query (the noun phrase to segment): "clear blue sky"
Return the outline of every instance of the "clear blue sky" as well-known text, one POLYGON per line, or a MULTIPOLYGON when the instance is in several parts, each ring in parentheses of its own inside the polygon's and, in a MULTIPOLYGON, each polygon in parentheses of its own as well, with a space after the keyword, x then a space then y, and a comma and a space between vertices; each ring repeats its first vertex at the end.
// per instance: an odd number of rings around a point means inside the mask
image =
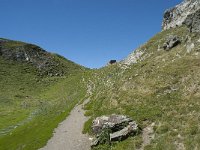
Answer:
POLYGON ((79 64, 92 68, 98 68, 106 64, 111 59, 115 59, 120 60, 124 58, 136 48, 145 42, 155 34, 161 30, 161 25, 163 13, 166 9, 179 3, 183 0, 0 0, 0 13, 1 17, 0 26, 0 37, 28 42, 31 43, 36 44, 49 51, 57 53, 79 64))

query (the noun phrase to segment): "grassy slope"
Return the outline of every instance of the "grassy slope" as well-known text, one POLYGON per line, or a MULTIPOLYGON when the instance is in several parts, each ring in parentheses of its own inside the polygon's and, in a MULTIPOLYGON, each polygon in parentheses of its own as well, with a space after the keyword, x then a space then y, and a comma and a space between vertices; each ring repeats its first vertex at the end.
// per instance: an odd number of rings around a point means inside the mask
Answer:
MULTIPOLYGON (((199 55, 195 55, 199 49, 199 45, 195 42, 196 48, 191 53, 187 53, 183 43, 170 51, 157 51, 158 45, 162 45, 167 35, 172 33, 178 35, 184 39, 189 35, 195 40, 200 37, 197 35, 192 35, 184 28, 179 28, 159 33, 143 46, 151 56, 145 60, 136 64, 130 66, 125 70, 118 64, 91 71, 81 71, 69 63, 60 56, 56 57, 59 61, 63 61, 64 68, 69 67, 65 77, 42 77, 37 76, 37 70, 27 64, 22 64, 5 60, 0 57, 0 84, 1 88, 0 95, 0 149, 4 150, 25 149, 29 150, 36 149, 43 146, 52 135, 53 129, 66 117, 77 102, 83 99, 86 93, 86 83, 89 83, 93 89, 93 94, 91 98, 91 102, 86 106, 87 112, 92 118, 86 123, 84 132, 91 132, 90 124, 94 117, 107 114, 117 113, 129 115, 138 122, 141 128, 143 128, 154 122, 155 124, 154 130, 155 134, 155 138, 146 149, 176 149, 176 143, 183 143, 187 149, 199 148, 200 138, 200 132, 198 124, 199 118, 199 98, 200 92, 198 87, 200 79, 199 74, 200 66, 199 55)), ((142 142, 141 135, 138 135, 120 143, 114 143, 111 147, 108 145, 103 145, 96 148, 96 149, 131 150, 140 147, 142 142)))
MULTIPOLYGON (((155 134, 155 139, 144 149, 177 149, 177 144, 184 144, 186 149, 200 149, 200 130, 199 126, 200 104, 199 100, 200 96, 200 91, 199 87, 200 83, 200 57, 199 55, 200 43, 196 40, 200 38, 198 34, 189 34, 186 28, 182 27, 161 32, 147 42, 142 48, 147 49, 146 53, 150 54, 151 56, 143 61, 132 65, 126 70, 122 69, 119 64, 106 67, 96 71, 92 76, 95 77, 90 79, 95 85, 94 93, 91 102, 86 106, 87 112, 86 114, 91 116, 93 118, 102 115, 116 113, 129 115, 138 122, 141 128, 144 128, 154 122, 155 124, 154 130, 155 134), (162 45, 167 35, 174 34, 180 36, 182 39, 182 44, 174 48, 170 51, 158 50, 158 45, 162 45), (187 54, 185 44, 186 35, 189 35, 195 43, 195 49, 191 52, 187 54)), ((140 147, 142 143, 141 135, 139 135, 120 143, 114 143, 111 147, 107 145, 100 146, 95 149, 110 149, 114 150, 131 149, 135 149, 140 147)), ((90 119, 85 125, 84 132, 92 132, 90 127, 92 119, 90 119)))
MULTIPOLYGON (((42 76, 46 76, 49 71, 52 75, 53 72, 54 76, 56 73, 63 74, 66 76, 67 76, 73 73, 79 72, 83 70, 86 70, 86 68, 75 63, 69 60, 68 60, 62 56, 57 54, 47 52, 40 47, 36 45, 28 43, 25 43, 20 41, 16 41, 5 39, 0 38, 0 40, 4 40, 8 42, 4 42, 0 43, 0 48, 5 49, 8 53, 10 50, 11 54, 16 55, 16 52, 21 52, 21 53, 25 51, 30 55, 35 62, 37 60, 37 63, 40 64, 42 60, 42 56, 44 62, 48 60, 46 67, 44 67, 39 71, 37 72, 42 76), (39 58, 37 59, 36 60, 35 56, 37 54, 39 58), (35 55, 34 51, 37 53, 35 55)), ((27 62, 30 63, 31 65, 31 62, 27 62)), ((26 62, 28 61, 23 61, 26 62)))
POLYGON ((83 99, 86 94, 86 89, 83 82, 82 78, 82 74, 84 74, 82 67, 75 65, 70 62, 59 56, 55 56, 56 61, 62 61, 63 67, 68 69, 64 77, 54 77, 38 76, 38 71, 32 66, 28 64, 14 61, 9 61, 4 59, 0 57, 0 118, 0 150, 7 150, 26 149, 28 150, 37 149, 45 145, 47 141, 52 135, 53 129, 68 115, 70 111, 79 101, 83 99))

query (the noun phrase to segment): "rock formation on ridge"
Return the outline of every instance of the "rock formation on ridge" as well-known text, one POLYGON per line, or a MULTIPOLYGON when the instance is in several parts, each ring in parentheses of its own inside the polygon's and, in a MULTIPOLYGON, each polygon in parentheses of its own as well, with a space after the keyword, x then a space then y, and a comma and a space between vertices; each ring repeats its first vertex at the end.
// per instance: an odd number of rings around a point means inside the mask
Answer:
POLYGON ((191 31, 198 32, 200 31, 200 1, 198 0, 185 0, 180 4, 178 5, 173 8, 169 9, 165 11, 162 25, 162 29, 165 30, 186 24, 190 29, 191 31), (193 28, 195 29, 192 29, 193 28))

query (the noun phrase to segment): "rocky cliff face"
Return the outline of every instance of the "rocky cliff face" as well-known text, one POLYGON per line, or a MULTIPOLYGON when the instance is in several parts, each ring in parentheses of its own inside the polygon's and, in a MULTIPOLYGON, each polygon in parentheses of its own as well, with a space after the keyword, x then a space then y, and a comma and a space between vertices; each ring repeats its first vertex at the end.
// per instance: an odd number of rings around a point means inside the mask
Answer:
MULTIPOLYGON (((185 0, 180 4, 172 8, 165 11, 162 26, 163 30, 167 30, 167 29, 179 27, 183 25, 186 25, 190 31, 191 32, 195 32, 199 33, 200 31, 200 0, 185 0)), ((137 63, 144 60, 150 56, 151 54, 150 52, 142 47, 141 47, 135 50, 126 58, 122 61, 121 60, 121 64, 129 65, 137 63)), ((164 49, 169 49, 173 48, 174 43, 175 45, 177 44, 176 42, 180 43, 180 40, 176 41, 171 41, 167 39, 167 40, 164 41, 165 43, 162 48, 162 45, 158 45, 158 50, 164 49)), ((162 39, 159 40, 162 41, 162 39)), ((173 34, 172 37, 174 36, 173 34)))
POLYGON ((163 30, 168 30, 166 29, 174 28, 181 25, 185 24, 189 27, 190 31, 195 32, 200 32, 200 1, 198 0, 185 0, 180 4, 178 5, 173 8, 166 10, 164 14, 164 17, 162 25, 163 30))

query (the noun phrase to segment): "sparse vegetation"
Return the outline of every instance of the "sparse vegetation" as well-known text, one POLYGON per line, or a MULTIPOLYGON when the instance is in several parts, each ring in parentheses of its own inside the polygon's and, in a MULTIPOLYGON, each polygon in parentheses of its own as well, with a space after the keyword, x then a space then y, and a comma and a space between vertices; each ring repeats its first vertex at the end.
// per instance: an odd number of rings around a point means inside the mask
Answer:
MULTIPOLYGON (((92 80, 97 85, 94 91, 91 102, 86 107, 87 111, 86 114, 92 116, 92 118, 102 115, 115 113, 128 115, 138 122, 142 129, 152 123, 155 123, 154 131, 155 137, 150 144, 144 148, 153 150, 160 149, 166 149, 167 146, 170 149, 177 149, 178 145, 183 144, 186 149, 200 148, 199 141, 199 133, 198 117, 200 113, 198 109, 200 107, 198 101, 200 93, 198 87, 200 79, 199 72, 200 67, 198 50, 199 44, 196 40, 199 38, 198 34, 192 34, 188 32, 187 28, 181 27, 161 32, 148 41, 143 47, 150 56, 145 59, 124 69, 121 64, 105 67, 93 73, 94 78, 92 80), (169 51, 158 50, 158 45, 162 45, 169 34, 180 36, 183 42, 178 46, 169 51), (185 40, 188 36, 192 38, 192 42, 195 42, 195 47, 191 52, 187 52, 185 40)), ((133 143, 135 143, 134 139, 124 142, 109 146, 107 149, 124 149, 124 145, 128 149, 134 149, 133 143)), ((90 121, 85 124, 85 130, 90 133, 90 121)), ((100 146, 95 149, 105 149, 104 146, 100 146)), ((142 142, 137 143, 137 147, 140 147, 142 142)), ((139 139, 140 135, 134 137, 139 139)))
MULTIPOLYGON (((56 69, 66 70, 64 76, 54 76, 50 77, 45 75, 39 76, 36 68, 30 64, 7 60, 0 56, 0 84, 1 88, 0 95, 0 149, 5 150, 25 149, 29 150, 33 149, 37 149, 45 145, 47 141, 52 135, 53 129, 68 115, 70 111, 78 102, 82 102, 86 95, 88 85, 90 86, 92 94, 90 97, 91 101, 85 106, 87 116, 92 117, 85 124, 83 132, 91 134, 91 126, 93 118, 103 115, 107 115, 115 113, 129 116, 136 121, 142 130, 154 122, 154 137, 149 145, 144 146, 146 150, 169 149, 177 149, 178 146, 183 146, 187 149, 200 149, 199 109, 200 105, 199 101, 200 95, 199 85, 200 77, 200 61, 198 35, 194 33, 189 33, 186 27, 182 27, 160 32, 141 47, 145 50, 145 59, 129 66, 125 66, 120 63, 113 64, 97 70, 88 70, 69 61, 60 56, 53 54, 54 60, 63 64, 56 69), (158 47, 163 45, 167 36, 171 34, 180 36, 182 43, 169 51, 159 50, 158 47), (191 51, 187 51, 187 42, 188 36, 195 46, 191 51)), ((94 150, 120 150, 139 149, 142 145, 142 135, 139 134, 124 141, 110 144, 104 144, 94 148, 94 150)))

